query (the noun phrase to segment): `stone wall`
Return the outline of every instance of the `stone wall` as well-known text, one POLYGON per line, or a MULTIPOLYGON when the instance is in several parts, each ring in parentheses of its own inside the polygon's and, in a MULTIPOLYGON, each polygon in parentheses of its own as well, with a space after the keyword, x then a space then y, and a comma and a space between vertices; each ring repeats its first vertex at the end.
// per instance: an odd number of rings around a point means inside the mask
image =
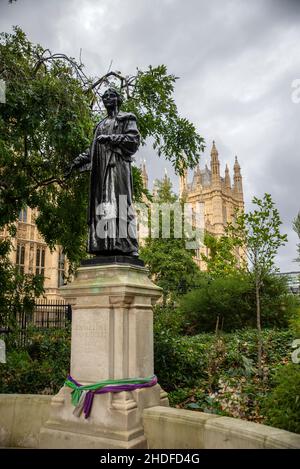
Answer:
MULTIPOLYGON (((150 449, 178 449, 247 448, 251 449, 272 448, 300 448, 300 435, 270 427, 237 419, 198 412, 159 406, 144 410, 144 430, 150 449)), ((48 418, 51 396, 32 395, 0 394, 0 447, 38 448, 40 428, 48 418)))
POLYGON ((38 446, 40 428, 48 418, 51 400, 52 396, 44 395, 0 394, 0 447, 29 448, 37 448, 38 446))
POLYGON ((300 448, 300 435, 271 427, 241 420, 233 418, 199 412, 180 409, 162 407, 160 406, 144 410, 144 425, 145 435, 150 449, 254 449, 271 448, 292 449, 300 448))

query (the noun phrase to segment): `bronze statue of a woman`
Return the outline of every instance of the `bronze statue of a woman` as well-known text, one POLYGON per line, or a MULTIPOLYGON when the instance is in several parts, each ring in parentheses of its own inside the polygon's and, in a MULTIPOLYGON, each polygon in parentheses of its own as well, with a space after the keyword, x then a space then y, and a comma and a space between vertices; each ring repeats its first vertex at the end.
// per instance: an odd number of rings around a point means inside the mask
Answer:
POLYGON ((132 157, 138 149, 140 142, 140 136, 137 126, 135 114, 119 111, 122 100, 121 96, 115 89, 109 88, 101 98, 107 111, 107 117, 100 121, 96 127, 92 144, 89 150, 79 155, 72 163, 71 170, 75 168, 83 170, 90 170, 90 188, 88 217, 89 233, 87 251, 92 254, 101 255, 123 255, 138 256, 138 246, 135 217, 133 206, 133 191, 131 165, 132 157))

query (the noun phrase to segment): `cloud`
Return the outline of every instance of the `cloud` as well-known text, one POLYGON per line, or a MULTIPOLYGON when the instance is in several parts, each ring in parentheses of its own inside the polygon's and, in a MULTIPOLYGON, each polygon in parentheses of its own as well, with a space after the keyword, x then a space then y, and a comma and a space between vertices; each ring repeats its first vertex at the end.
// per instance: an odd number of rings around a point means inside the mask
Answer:
MULTIPOLYGON (((216 140, 223 171, 227 161, 232 168, 235 153, 238 155, 242 170, 247 208, 251 208, 251 200, 254 195, 262 196, 265 191, 271 193, 279 209, 284 223, 283 228, 290 240, 288 246, 280 251, 278 261, 282 270, 294 270, 297 266, 292 262, 296 255, 297 236, 292 232, 292 220, 299 210, 300 139, 299 124, 300 104, 294 104, 291 99, 293 79, 300 78, 299 31, 300 2, 296 0, 253 0, 247 3, 236 0, 185 0, 101 0, 55 0, 49 1, 19 0, 11 5, 5 0, 0 0, 0 30, 10 31, 12 25, 19 24, 32 40, 52 49, 78 57, 81 49, 87 72, 95 76, 104 73, 113 59, 113 68, 131 74, 136 68, 165 63, 169 71, 180 77, 176 85, 176 102, 181 113, 194 122, 200 134, 204 136, 208 146, 202 161, 209 160, 209 152, 212 138, 216 140)), ((150 180, 162 176, 165 167, 173 174, 174 186, 178 189, 178 182, 169 163, 156 157, 149 146, 140 151, 138 158, 147 158, 150 180)))

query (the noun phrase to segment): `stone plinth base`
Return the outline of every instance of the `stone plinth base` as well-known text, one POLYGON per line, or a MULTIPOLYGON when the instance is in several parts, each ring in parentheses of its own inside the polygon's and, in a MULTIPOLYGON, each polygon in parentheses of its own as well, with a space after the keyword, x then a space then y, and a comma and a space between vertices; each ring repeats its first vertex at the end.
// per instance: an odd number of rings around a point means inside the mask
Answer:
POLYGON ((49 419, 41 430, 39 448, 67 448, 114 449, 147 448, 147 442, 143 431, 142 414, 144 409, 160 405, 169 405, 166 395, 157 384, 151 388, 140 389, 130 392, 111 393, 95 395, 91 415, 85 420, 83 413, 79 418, 73 415, 74 408, 71 403, 71 389, 64 386, 52 400, 49 419))
MULTIPOLYGON (((151 282, 144 267, 136 265, 120 264, 111 265, 86 265, 79 268, 77 276, 71 284, 61 288, 61 294, 72 306, 71 376, 82 384, 90 384, 109 379, 143 378, 153 375, 153 317, 152 306, 161 295, 161 290, 151 282)), ((143 409, 168 403, 167 397, 158 384, 150 388, 144 388, 129 392, 110 393, 95 395, 91 413, 87 420, 82 413, 79 418, 73 414, 74 408, 71 403, 71 389, 64 386, 52 400, 49 421, 41 428, 40 439, 40 448, 146 448, 147 444, 144 434, 142 418, 143 409)))

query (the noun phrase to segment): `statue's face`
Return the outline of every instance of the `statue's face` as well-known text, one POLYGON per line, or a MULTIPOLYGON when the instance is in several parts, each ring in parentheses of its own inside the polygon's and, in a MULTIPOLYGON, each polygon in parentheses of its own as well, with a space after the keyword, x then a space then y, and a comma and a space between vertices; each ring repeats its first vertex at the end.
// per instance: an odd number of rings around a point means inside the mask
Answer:
POLYGON ((109 109, 118 107, 118 98, 117 94, 113 91, 109 90, 107 90, 102 97, 103 102, 106 109, 109 109))

